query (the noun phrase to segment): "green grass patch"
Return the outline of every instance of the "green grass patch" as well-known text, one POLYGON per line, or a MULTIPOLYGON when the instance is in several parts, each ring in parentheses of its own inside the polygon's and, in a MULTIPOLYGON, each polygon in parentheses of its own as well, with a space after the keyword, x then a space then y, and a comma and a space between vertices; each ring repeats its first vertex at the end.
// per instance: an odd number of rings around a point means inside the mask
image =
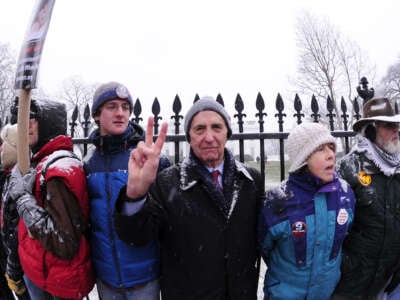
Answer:
MULTIPOLYGON (((280 161, 267 161, 266 164, 265 168, 266 168, 265 172, 266 176, 265 183, 266 189, 268 189, 279 184, 281 181, 281 172, 280 161)), ((260 163, 254 162, 247 162, 246 164, 259 170, 260 170, 260 163)), ((285 180, 288 176, 288 170, 290 165, 289 161, 285 161, 285 180)))

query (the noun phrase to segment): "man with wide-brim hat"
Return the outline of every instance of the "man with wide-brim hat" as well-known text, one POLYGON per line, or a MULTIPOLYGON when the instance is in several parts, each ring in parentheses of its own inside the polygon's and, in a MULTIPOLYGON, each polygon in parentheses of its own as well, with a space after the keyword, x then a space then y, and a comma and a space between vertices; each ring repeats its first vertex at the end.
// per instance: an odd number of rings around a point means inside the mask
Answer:
POLYGON ((396 114, 388 98, 375 98, 367 102, 363 107, 363 118, 360 119, 353 124, 353 130, 358 132, 364 125, 376 121, 398 123, 400 123, 400 114, 396 114))
POLYGON ((363 107, 363 118, 353 123, 353 128, 358 134, 356 143, 352 150, 338 162, 338 174, 350 184, 355 193, 356 198, 355 217, 352 227, 343 245, 342 276, 336 288, 335 293, 332 299, 385 299, 388 294, 390 299, 400 299, 400 298, 391 298, 398 292, 396 288, 400 281, 400 235, 398 231, 400 227, 400 155, 399 132, 400 115, 396 114, 388 98, 375 98, 368 101, 363 107))

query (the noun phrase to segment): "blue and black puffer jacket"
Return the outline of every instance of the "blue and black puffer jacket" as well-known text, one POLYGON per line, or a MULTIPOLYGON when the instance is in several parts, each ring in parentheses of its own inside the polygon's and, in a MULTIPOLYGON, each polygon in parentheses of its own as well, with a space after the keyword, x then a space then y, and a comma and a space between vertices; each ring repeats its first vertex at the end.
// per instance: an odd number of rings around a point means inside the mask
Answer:
POLYGON ((354 195, 349 185, 343 180, 336 177, 333 181, 327 184, 323 184, 320 179, 305 170, 301 172, 290 175, 288 180, 283 182, 280 186, 268 191, 259 224, 259 240, 263 257, 268 267, 265 277, 264 288, 264 299, 272 300, 283 299, 287 300, 308 299, 329 299, 333 292, 340 277, 341 251, 343 242, 354 216, 354 195))
MULTIPOLYGON (((84 165, 87 178, 91 208, 91 233, 92 259, 97 278, 109 285, 116 288, 128 288, 159 278, 159 248, 156 242, 147 245, 143 247, 134 247, 120 240, 116 234, 113 222, 113 215, 116 200, 122 187, 126 186, 128 175, 128 162, 130 153, 145 136, 144 130, 138 125, 131 122, 126 131, 121 135, 107 136, 100 136, 98 129, 89 136, 89 140, 97 147, 84 158, 84 165)), ((170 161, 163 156, 160 160, 159 170, 170 166, 170 161)))

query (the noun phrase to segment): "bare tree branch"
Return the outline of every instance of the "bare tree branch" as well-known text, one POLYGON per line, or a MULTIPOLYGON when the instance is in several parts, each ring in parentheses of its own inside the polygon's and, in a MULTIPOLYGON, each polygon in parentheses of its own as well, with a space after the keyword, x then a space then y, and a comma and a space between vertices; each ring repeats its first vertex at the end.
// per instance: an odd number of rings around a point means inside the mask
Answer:
POLYGON ((361 76, 373 77, 375 68, 369 66, 369 62, 368 58, 354 42, 346 39, 336 27, 330 23, 328 19, 319 18, 305 11, 297 20, 296 27, 296 37, 299 54, 298 71, 298 75, 294 82, 296 86, 309 95, 314 95, 318 98, 327 99, 328 96, 332 99, 337 120, 336 124, 339 129, 343 129, 342 123, 340 117, 340 102, 342 97, 349 104, 348 106, 352 111, 352 102, 356 95, 356 90, 354 86, 360 80, 361 76))
POLYGON ((389 67, 385 76, 382 78, 381 83, 383 91, 385 96, 390 98, 398 102, 399 102, 400 98, 400 58, 397 62, 389 67))
POLYGON ((0 43, 0 114, 1 126, 5 123, 7 118, 9 115, 9 108, 15 97, 17 92, 13 89, 14 83, 16 66, 15 55, 7 44, 0 43))

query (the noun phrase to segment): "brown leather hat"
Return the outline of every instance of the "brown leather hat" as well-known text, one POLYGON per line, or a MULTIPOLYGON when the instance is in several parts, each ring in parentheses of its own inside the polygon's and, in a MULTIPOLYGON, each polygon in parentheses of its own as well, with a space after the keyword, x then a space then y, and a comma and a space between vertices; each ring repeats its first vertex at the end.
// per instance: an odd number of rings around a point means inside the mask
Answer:
POLYGON ((364 125, 373 121, 380 121, 387 122, 400 123, 400 115, 396 115, 392 106, 388 98, 374 98, 365 103, 363 107, 363 118, 357 121, 353 125, 353 131, 359 131, 364 125))

